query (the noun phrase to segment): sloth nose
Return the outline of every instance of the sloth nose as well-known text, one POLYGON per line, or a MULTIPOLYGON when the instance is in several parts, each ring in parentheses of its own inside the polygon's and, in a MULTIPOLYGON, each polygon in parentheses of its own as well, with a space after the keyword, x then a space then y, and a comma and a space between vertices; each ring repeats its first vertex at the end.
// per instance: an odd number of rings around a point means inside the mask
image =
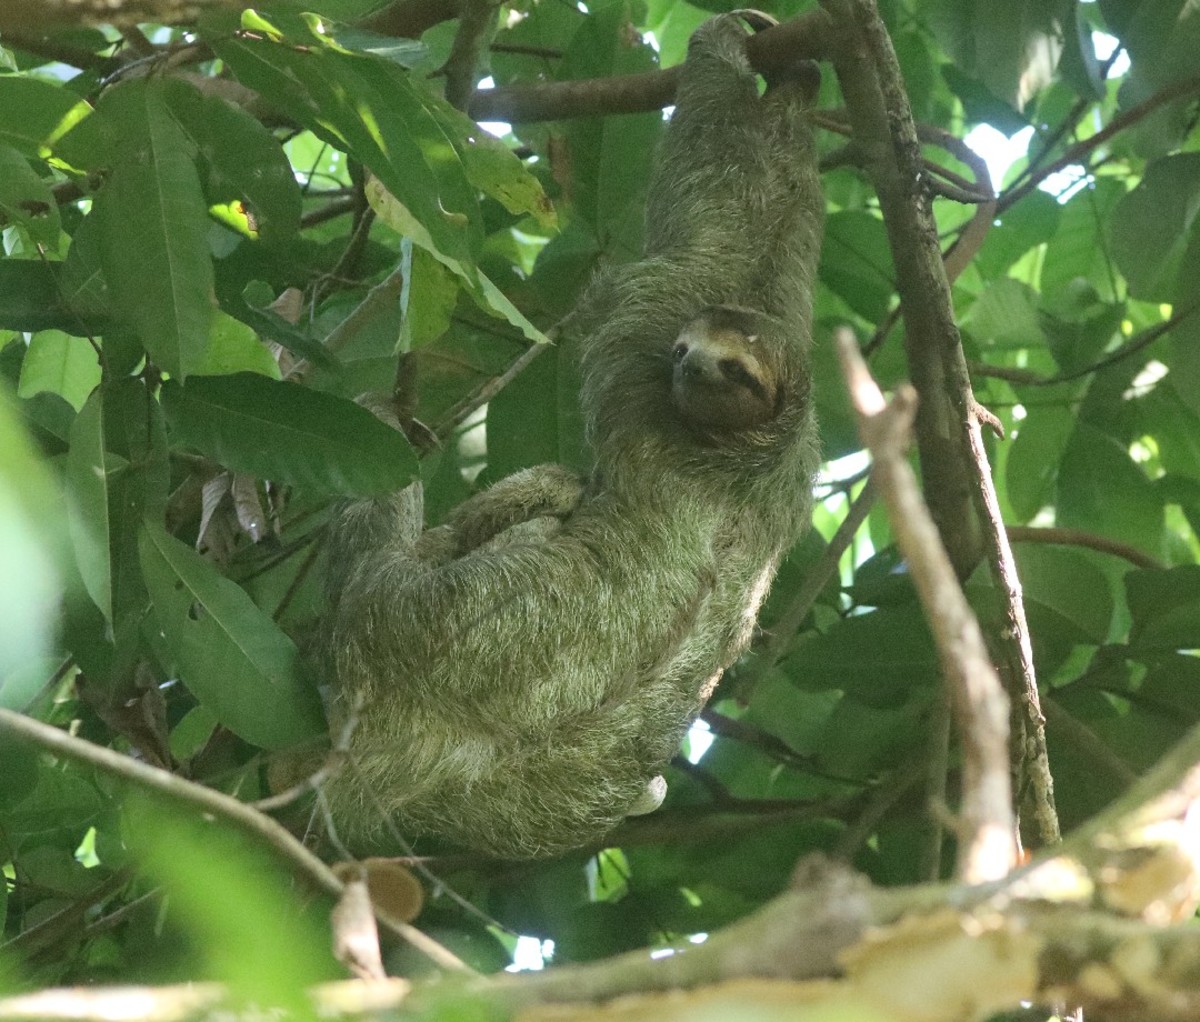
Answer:
POLYGON ((717 361, 701 349, 693 348, 687 352, 679 366, 684 377, 690 381, 712 380, 717 382, 720 377, 717 361))

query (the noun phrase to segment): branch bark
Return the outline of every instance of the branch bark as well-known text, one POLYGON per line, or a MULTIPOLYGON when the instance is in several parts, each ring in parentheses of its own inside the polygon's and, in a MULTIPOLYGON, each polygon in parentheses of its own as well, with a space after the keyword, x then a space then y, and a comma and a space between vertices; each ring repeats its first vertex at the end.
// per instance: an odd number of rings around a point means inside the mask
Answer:
MULTIPOLYGON (((254 838, 263 842, 288 861, 296 873, 317 890, 340 897, 346 887, 331 869, 277 822, 232 797, 118 753, 72 736, 58 729, 7 709, 0 708, 0 729, 58 756, 96 767, 108 774, 164 795, 179 803, 195 806, 219 816, 254 838)), ((380 921, 439 967, 461 972, 470 970, 455 956, 416 928, 380 914, 380 921)))
MULTIPOLYGON (((573 117, 585 117, 659 110, 673 101, 678 72, 677 67, 664 70, 615 77, 519 85, 477 92, 468 107, 469 114, 477 120, 504 121, 511 123, 529 123, 573 117)), ((815 59, 824 57, 829 49, 831 21, 818 9, 756 34, 747 41, 747 51, 754 69, 764 74, 779 71, 801 58, 815 59)))
POLYGON ((890 402, 885 401, 860 354, 852 332, 843 329, 837 336, 839 358, 847 381, 862 441, 872 456, 872 482, 886 505, 897 545, 905 559, 934 638, 963 749, 962 792, 958 821, 960 854, 956 873, 968 884, 1006 877, 1017 859, 1009 768, 1008 735, 1009 703, 991 661, 976 620, 965 599, 937 529, 922 498, 907 457, 917 397, 910 385, 900 387, 890 402))

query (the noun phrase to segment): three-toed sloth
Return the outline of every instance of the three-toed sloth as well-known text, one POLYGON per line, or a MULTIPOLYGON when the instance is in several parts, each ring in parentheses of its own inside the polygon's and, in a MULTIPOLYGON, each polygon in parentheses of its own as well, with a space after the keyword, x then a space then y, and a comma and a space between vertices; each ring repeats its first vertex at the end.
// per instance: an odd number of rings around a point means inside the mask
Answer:
POLYGON ((340 830, 359 841, 382 829, 384 813, 404 832, 436 834, 464 846, 507 857, 542 857, 598 840, 625 816, 654 808, 664 795, 661 772, 728 664, 745 648, 779 560, 808 525, 818 446, 810 392, 812 296, 824 208, 806 107, 811 100, 812 66, 778 78, 760 97, 738 18, 725 14, 703 24, 692 37, 647 203, 646 250, 642 261, 609 269, 591 285, 573 322, 581 332, 582 402, 597 467, 587 483, 557 465, 514 474, 460 506, 443 526, 423 532, 419 485, 388 498, 353 503, 334 517, 325 583, 330 606, 321 641, 323 668, 335 691, 335 719, 358 703, 348 766, 330 784, 328 800, 340 830))

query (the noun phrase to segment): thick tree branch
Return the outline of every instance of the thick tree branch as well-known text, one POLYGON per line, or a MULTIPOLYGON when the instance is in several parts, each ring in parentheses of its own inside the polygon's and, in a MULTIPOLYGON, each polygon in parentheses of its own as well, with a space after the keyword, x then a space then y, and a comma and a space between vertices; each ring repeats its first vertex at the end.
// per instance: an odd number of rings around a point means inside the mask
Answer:
POLYGON ((251 5, 246 0, 5 0, 0 6, 0 31, 39 31, 55 25, 67 26, 81 24, 110 25, 126 27, 145 22, 171 24, 193 20, 206 10, 226 7, 239 10, 251 5))
MULTIPOLYGON (((866 1017, 905 1022, 963 1022, 1032 1003, 1072 1002, 1107 1020, 1193 1020, 1200 1011, 1200 988, 1194 964, 1200 960, 1200 929, 1176 923, 1194 911, 1200 887, 1200 728, 1196 728, 1109 810, 1067 839, 1056 853, 992 885, 969 887, 935 885, 881 891, 845 868, 820 859, 802 861, 791 889, 744 920, 666 958, 639 951, 592 964, 468 981, 455 996, 476 997, 493 1012, 520 1012, 523 1019, 596 1020, 599 1006, 621 996, 622 1017, 684 1022, 699 1017, 728 1017, 752 1005, 756 1018, 792 1022, 797 1018, 866 1017)), ((95 1022, 177 1022, 227 1008, 227 1018, 247 1019, 218 984, 171 987, 52 990, 0 999, 0 1020, 95 1022)), ((402 1008, 419 1010, 446 989, 443 981, 433 990, 393 981, 321 985, 312 995, 320 1014, 361 1017, 402 1008)))
POLYGON ((921 399, 917 422, 917 441, 930 508, 959 578, 964 578, 978 563, 984 550, 981 529, 972 496, 976 488, 967 432, 971 417, 971 390, 930 204, 925 188, 920 144, 891 44, 872 0, 822 0, 836 24, 834 64, 850 116, 854 137, 878 196, 891 248, 906 327, 905 343, 911 379, 921 399))

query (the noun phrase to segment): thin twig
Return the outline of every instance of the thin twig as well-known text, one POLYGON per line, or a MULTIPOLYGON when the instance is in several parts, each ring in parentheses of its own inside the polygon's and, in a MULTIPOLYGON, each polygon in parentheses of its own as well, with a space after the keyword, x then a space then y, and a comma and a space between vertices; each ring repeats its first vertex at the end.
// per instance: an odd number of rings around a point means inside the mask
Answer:
POLYGON ((1010 541, 1018 543, 1038 543, 1084 547, 1122 558, 1141 569, 1164 570, 1166 566, 1162 562, 1131 545, 1103 536, 1081 530, 1056 527, 1036 527, 1009 525, 1007 531, 1010 541))
POLYGON ((836 576, 841 558, 850 545, 874 504, 877 495, 869 480, 849 508, 845 517, 818 560, 808 571, 801 586, 789 602, 770 632, 760 658, 760 664, 750 669, 751 680, 756 679, 774 667, 791 646, 803 622, 830 580, 836 576))
MULTIPOLYGON (((482 386, 473 394, 461 401, 446 412, 434 431, 438 440, 444 442, 452 433, 459 426, 477 410, 489 402, 521 373, 549 346, 544 343, 534 343, 524 352, 499 376, 493 378, 482 386)), ((553 340, 556 332, 552 328, 546 335, 553 340)))

